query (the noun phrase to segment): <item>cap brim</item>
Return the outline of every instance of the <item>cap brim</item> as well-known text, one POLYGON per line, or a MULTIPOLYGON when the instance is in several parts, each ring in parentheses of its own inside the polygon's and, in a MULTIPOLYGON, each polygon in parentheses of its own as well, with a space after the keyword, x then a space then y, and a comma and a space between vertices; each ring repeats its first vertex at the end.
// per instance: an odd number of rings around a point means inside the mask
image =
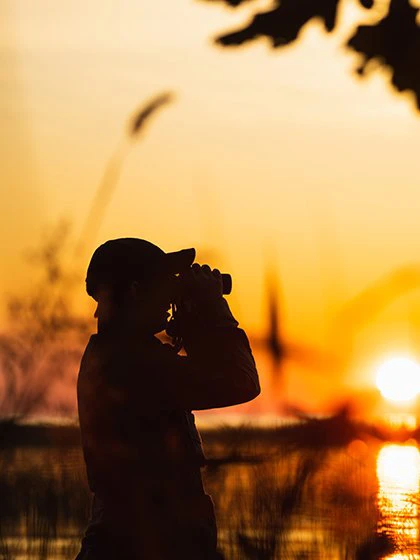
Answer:
POLYGON ((175 274, 181 272, 186 269, 190 267, 195 260, 196 252, 194 248, 189 248, 178 251, 165 254, 165 267, 167 271, 175 274))

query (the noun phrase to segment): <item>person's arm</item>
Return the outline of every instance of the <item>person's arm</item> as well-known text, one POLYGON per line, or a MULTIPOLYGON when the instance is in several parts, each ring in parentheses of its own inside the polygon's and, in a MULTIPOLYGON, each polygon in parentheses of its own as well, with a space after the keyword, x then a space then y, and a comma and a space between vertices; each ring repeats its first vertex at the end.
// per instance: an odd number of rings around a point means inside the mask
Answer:
POLYGON ((179 311, 180 328, 187 356, 178 356, 168 346, 156 362, 156 378, 161 380, 159 395, 160 405, 166 408, 176 408, 196 410, 230 406, 250 401, 259 395, 260 389, 258 374, 247 336, 233 316, 226 300, 222 295, 220 273, 205 266, 193 265, 191 287, 192 298, 179 311))
POLYGON ((244 331, 237 327, 216 327, 198 333, 190 343, 190 354, 186 356, 180 356, 167 349, 167 355, 159 361, 156 379, 161 379, 158 396, 162 408, 174 408, 194 410, 224 407, 243 403, 252 400, 260 394, 260 388, 257 371, 248 340, 244 331))

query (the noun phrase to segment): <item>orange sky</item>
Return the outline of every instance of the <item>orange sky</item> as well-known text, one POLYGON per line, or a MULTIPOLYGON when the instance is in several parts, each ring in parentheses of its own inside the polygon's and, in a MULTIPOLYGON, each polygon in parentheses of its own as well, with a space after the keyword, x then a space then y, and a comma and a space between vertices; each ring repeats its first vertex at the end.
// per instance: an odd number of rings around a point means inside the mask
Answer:
MULTIPOLYGON (((211 3, 187 0, 142 2, 134 0, 98 2, 41 0, 30 2, 6 0, 0 4, 1 36, 0 102, 2 165, 0 170, 2 219, 0 225, 4 263, 0 280, 0 294, 30 287, 30 269, 23 263, 23 251, 38 244, 44 230, 64 216, 73 221, 76 237, 81 228, 106 163, 121 137, 128 116, 147 98, 163 90, 174 90, 178 99, 156 117, 143 141, 134 146, 127 160, 117 191, 93 247, 108 238, 130 235, 147 238, 168 250, 196 245, 201 255, 211 255, 210 263, 234 274, 233 309, 247 332, 259 333, 264 325, 263 270, 266 253, 274 255, 283 288, 285 331, 289 338, 333 350, 336 344, 336 314, 349 299, 395 267, 417 262, 420 256, 419 188, 418 149, 420 125, 409 98, 393 96, 381 74, 362 82, 350 72, 357 60, 340 47, 356 9, 348 1, 339 35, 326 36, 317 22, 307 26, 298 45, 281 51, 271 51, 263 40, 242 49, 223 50, 212 45, 211 37, 247 19, 248 6, 236 12, 211 3)), ((355 333, 356 355, 350 378, 366 383, 368 364, 388 348, 405 349, 414 342, 407 324, 420 308, 418 292, 399 300, 355 333)))

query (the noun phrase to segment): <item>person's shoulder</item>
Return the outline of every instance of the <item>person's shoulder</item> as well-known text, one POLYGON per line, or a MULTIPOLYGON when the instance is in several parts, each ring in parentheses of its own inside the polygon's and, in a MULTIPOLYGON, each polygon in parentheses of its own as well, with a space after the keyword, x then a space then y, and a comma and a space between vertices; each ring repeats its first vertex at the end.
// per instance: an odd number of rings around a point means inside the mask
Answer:
POLYGON ((86 359, 104 352, 109 345, 105 339, 99 334, 92 334, 90 337, 85 349, 83 357, 86 359))
POLYGON ((83 355, 81 365, 81 369, 103 369, 113 364, 114 361, 119 359, 122 353, 121 346, 115 338, 104 334, 98 333, 91 335, 83 355))
POLYGON ((88 342, 86 346, 82 357, 81 364, 82 368, 84 367, 96 357, 100 354, 101 348, 101 342, 97 334, 90 335, 90 337, 88 342))

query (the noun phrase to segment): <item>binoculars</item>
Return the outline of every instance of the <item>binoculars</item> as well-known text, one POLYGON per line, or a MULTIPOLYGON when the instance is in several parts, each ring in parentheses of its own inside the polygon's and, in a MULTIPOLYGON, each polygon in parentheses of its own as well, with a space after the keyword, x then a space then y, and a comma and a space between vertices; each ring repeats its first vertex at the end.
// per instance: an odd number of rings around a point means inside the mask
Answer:
MULTIPOLYGON (((231 275, 226 273, 221 273, 222 283, 222 291, 223 295, 229 295, 232 290, 232 279, 231 275)), ((188 296, 188 289, 187 284, 183 282, 182 276, 177 276, 175 286, 175 293, 179 295, 188 296)))

